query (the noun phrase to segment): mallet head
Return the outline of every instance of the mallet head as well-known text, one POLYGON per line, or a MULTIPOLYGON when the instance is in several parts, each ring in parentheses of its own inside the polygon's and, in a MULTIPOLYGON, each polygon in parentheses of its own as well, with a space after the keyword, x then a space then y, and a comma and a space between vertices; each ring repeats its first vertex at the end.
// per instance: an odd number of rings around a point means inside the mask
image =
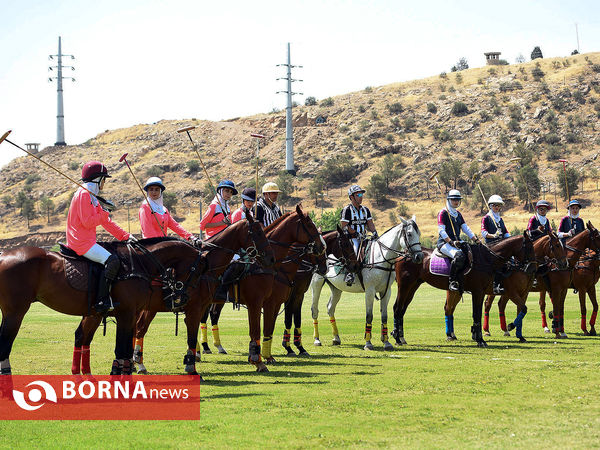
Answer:
POLYGON ((0 143, 2 143, 8 136, 12 131, 13 130, 9 130, 0 137, 0 143))
POLYGON ((181 133, 190 131, 196 128, 196 126, 187 126, 189 127, 184 127, 177 130, 178 133, 181 133))
POLYGON ((439 171, 435 171, 437 172, 433 172, 435 173, 429 177, 429 180, 433 180, 439 173, 439 171))
POLYGON ((123 154, 119 160, 119 162, 124 162, 122 161, 126 160, 126 158, 128 154, 129 153, 124 153, 126 154, 123 154))
POLYGON ((252 133, 251 136, 252 137, 258 138, 260 139, 264 139, 265 137, 264 135, 252 133))
POLYGON ((560 159, 557 161, 564 163, 562 164, 566 164, 567 162, 567 160, 565 159, 560 159))

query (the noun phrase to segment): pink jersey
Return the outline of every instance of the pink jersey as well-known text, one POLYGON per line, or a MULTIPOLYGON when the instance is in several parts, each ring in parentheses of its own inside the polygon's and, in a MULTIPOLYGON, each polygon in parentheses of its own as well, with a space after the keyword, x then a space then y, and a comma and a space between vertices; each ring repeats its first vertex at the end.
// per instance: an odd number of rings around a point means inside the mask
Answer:
POLYGON ((166 207, 164 214, 156 213, 152 214, 150 207, 147 202, 143 202, 139 210, 139 217, 143 238, 161 237, 166 235, 169 228, 181 237, 188 240, 193 234, 187 231, 176 221, 172 217, 166 207))
MULTIPOLYGON (((210 228, 206 228, 206 223, 215 223, 223 220, 225 216, 224 215, 218 202, 216 197, 210 204, 201 220, 200 225, 201 230, 205 231, 207 237, 210 237, 216 234, 226 228, 226 225, 222 225, 217 227, 210 228)), ((228 218, 231 222, 231 216, 232 215, 228 214, 228 218)))
POLYGON ((119 240, 124 240, 128 239, 130 235, 115 223, 111 219, 108 212, 99 205, 94 206, 92 202, 90 194, 83 188, 79 188, 74 195, 69 208, 67 223, 67 246, 79 255, 85 254, 97 241, 96 234, 96 227, 100 225, 113 236, 119 240))
MULTIPOLYGON (((236 209, 232 214, 231 219, 232 217, 232 223, 238 222, 246 217, 245 215, 244 208, 245 208, 243 205, 239 207, 241 208, 236 209)), ((250 210, 250 213, 252 217, 254 216, 252 210, 250 210)))

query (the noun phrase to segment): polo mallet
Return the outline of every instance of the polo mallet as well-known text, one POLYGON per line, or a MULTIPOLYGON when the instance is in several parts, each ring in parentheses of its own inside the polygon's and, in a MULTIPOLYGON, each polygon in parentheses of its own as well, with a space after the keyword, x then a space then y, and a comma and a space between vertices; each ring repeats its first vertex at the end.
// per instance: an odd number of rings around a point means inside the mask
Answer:
MULTIPOLYGON (((257 198, 258 197, 259 187, 258 177, 259 159, 260 139, 265 139, 265 136, 260 134, 251 134, 251 138, 252 137, 256 138, 257 149, 256 150, 256 172, 255 176, 256 192, 256 196, 257 198)), ((256 217, 257 201, 259 199, 255 198, 254 211, 254 217, 256 217)))
MULTIPOLYGON (((523 176, 519 173, 519 168, 517 168, 517 175, 520 176, 523 183, 525 187, 527 195, 527 201, 528 209, 530 212, 531 208, 531 203, 530 196, 527 183, 523 176)), ((509 162, 516 162, 521 161, 522 158, 518 157, 514 157, 509 159, 509 162)))
POLYGON ((570 197, 568 185, 567 175, 566 168, 567 160, 565 159, 559 159, 559 162, 562 162, 563 166, 564 175, 565 181, 565 187, 568 200, 569 201, 571 200, 570 197))
MULTIPOLYGON (((436 182, 442 196, 442 200, 444 200, 444 192, 438 180, 437 176, 439 173, 439 171, 437 171, 429 178, 430 182, 431 180, 435 179, 436 182)), ((446 202, 444 202, 444 208, 448 213, 450 223, 452 227, 453 232, 458 240, 459 236, 456 232, 454 225, 450 217, 450 213, 447 211, 446 206, 446 202)))
POLYGON ((107 200, 100 196, 91 192, 91 191, 81 184, 69 176, 57 169, 53 166, 32 153, 9 140, 7 137, 11 132, 13 130, 9 130, 0 137, 0 144, 5 141, 26 153, 47 166, 79 187, 85 190, 92 196, 96 197, 100 203, 104 205, 107 210, 111 211, 116 207, 111 201, 107 200))
POLYGON ((219 196, 210 177, 210 176, 203 161, 189 132, 197 127, 195 126, 187 126, 189 127, 184 127, 177 130, 178 133, 186 133, 192 145, 193 149, 196 153, 206 176, 209 183, 212 189, 226 219, 228 218, 224 213, 228 210, 223 207, 219 196))
POLYGON ((161 225, 153 210, 146 192, 142 187, 138 180, 134 174, 126 158, 129 153, 124 153, 119 160, 119 162, 125 162, 133 178, 140 189, 149 207, 151 212, 163 234, 166 238, 167 234, 161 225))

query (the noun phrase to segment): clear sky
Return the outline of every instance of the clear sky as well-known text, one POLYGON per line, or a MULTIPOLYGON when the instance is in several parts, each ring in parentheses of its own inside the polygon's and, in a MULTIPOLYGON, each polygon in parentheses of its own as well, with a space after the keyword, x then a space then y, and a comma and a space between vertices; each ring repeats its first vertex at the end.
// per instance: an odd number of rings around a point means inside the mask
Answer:
MULTIPOLYGON (((57 53, 58 35, 62 36, 63 52, 75 55, 75 72, 67 71, 63 75, 76 77, 77 82, 64 81, 65 136, 67 144, 79 144, 105 130, 168 119, 193 118, 219 120, 285 108, 285 95, 274 93, 285 88, 284 82, 275 80, 286 73, 277 64, 285 62, 287 41, 292 45, 292 64, 304 65, 293 74, 304 81, 293 89, 305 93, 295 99, 302 104, 307 95, 318 99, 380 85, 434 75, 447 70, 464 55, 472 68, 485 65, 483 51, 502 51, 501 57, 512 63, 521 52, 528 61, 533 47, 539 44, 545 57, 569 55, 577 46, 575 27, 578 23, 581 52, 600 51, 600 1, 449 1, 396 1, 280 0, 276 1, 134 0, 0 0, 0 133, 12 128, 11 138, 15 143, 40 142, 43 147, 56 142, 56 83, 49 83, 48 55, 57 53)), ((0 166, 21 153, 4 143, 0 148, 0 166)))

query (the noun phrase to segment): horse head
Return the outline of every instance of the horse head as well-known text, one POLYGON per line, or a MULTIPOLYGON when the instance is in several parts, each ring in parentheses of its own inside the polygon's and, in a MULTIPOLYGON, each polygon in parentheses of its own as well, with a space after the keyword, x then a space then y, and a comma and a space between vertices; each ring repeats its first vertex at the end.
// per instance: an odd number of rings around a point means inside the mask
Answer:
POLYGON ((353 272, 357 272, 360 268, 359 263, 352 244, 348 236, 341 228, 338 223, 336 226, 337 230, 337 241, 340 248, 341 253, 347 268, 353 272))
POLYGON ((246 222, 248 226, 248 230, 247 241, 244 245, 247 253, 250 258, 255 258, 263 268, 270 268, 274 265, 275 259, 272 249, 262 227, 258 221, 255 221, 250 212, 246 210, 245 212, 246 222))
POLYGON ((590 247, 588 247, 596 253, 600 253, 600 232, 592 225, 591 221, 588 221, 587 226, 588 231, 589 229, 590 235, 590 247))
POLYGON ((546 256, 556 260, 559 269, 566 269, 568 266, 568 262, 565 250, 563 246, 556 233, 553 230, 548 236, 548 253, 546 256))
POLYGON ((299 223, 301 226, 297 237, 298 241, 307 244, 308 252, 317 255, 325 254, 326 246, 324 241, 316 226, 310 217, 302 209, 301 204, 296 204, 296 213, 299 218, 299 223), (303 235, 300 234, 302 231, 303 235))
POLYGON ((413 262, 417 264, 421 264, 424 258, 424 256, 420 242, 420 231, 416 222, 416 217, 414 214, 410 220, 406 220, 402 217, 400 217, 402 224, 402 232, 401 230, 403 244, 410 254, 413 262))

